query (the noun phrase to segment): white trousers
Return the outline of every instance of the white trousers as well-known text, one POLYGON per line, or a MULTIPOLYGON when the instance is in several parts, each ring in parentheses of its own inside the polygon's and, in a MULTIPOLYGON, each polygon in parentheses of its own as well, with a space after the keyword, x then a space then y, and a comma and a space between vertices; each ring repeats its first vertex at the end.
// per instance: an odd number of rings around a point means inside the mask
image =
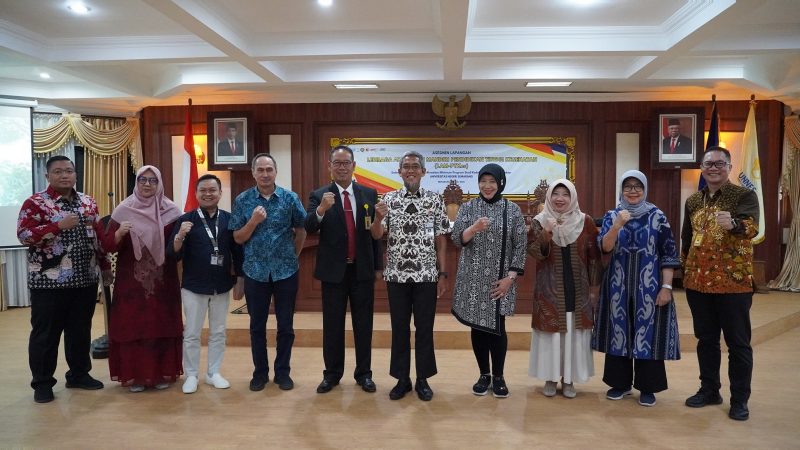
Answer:
POLYGON ((574 329, 574 314, 569 311, 566 315, 567 333, 549 333, 532 329, 529 371, 530 376, 545 380, 558 382, 563 376, 564 383, 586 383, 594 374, 594 368, 591 344, 591 329, 574 329))
POLYGON ((197 294, 186 289, 181 289, 182 304, 185 317, 183 348, 183 368, 186 376, 198 376, 199 365, 200 361, 201 333, 207 310, 209 319, 208 360, 207 374, 212 375, 219 372, 224 354, 226 339, 226 320, 228 311, 230 292, 213 295, 197 294))

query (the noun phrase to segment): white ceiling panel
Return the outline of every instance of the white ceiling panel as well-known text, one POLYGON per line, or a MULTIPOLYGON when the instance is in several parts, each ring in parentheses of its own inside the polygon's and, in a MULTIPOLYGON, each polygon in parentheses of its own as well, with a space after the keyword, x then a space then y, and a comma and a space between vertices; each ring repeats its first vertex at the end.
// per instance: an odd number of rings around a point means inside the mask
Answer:
POLYGON ((197 104, 259 102, 427 101, 433 93, 468 93, 477 101, 537 100, 541 101, 700 100, 715 94, 722 100, 750 98, 777 99, 800 111, 800 0, 333 0, 332 7, 320 7, 315 0, 84 0, 92 11, 79 17, 66 10, 66 0, 0 0, 0 96, 28 97, 77 112, 131 115, 148 105, 184 104, 190 95, 197 104), (335 91, 330 85, 343 81, 376 82, 381 88, 367 92, 335 91), (526 89, 523 82, 552 79, 576 82, 558 93, 550 88, 526 89), (52 75, 49 81, 38 77, 44 69, 52 75))

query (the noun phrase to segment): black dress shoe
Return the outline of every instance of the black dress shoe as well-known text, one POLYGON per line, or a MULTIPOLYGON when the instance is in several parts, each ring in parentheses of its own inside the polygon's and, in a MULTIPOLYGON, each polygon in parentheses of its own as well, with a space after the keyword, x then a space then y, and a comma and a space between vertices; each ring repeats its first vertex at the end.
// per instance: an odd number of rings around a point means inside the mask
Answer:
POLYGON ((735 402, 731 404, 729 412, 729 417, 734 420, 741 421, 745 421, 749 419, 749 410, 746 403, 741 403, 735 402))
POLYGON ((376 392, 376 385, 373 380, 369 377, 367 377, 360 380, 357 380, 357 385, 361 386, 362 390, 369 393, 373 393, 376 392))
POLYGON ((723 401, 718 391, 712 391, 701 388, 696 394, 686 399, 685 404, 686 406, 694 408, 700 408, 709 405, 717 405, 722 403, 723 401))
POLYGON ((66 381, 66 388, 78 388, 88 390, 96 390, 101 389, 105 386, 102 382, 94 378, 87 374, 83 376, 76 379, 66 381))
POLYGON ((321 382, 316 389, 316 392, 320 394, 326 393, 331 391, 335 386, 339 384, 339 380, 330 380, 324 378, 321 382))
POLYGON ((46 403, 50 402, 54 400, 54 396, 53 391, 51 387, 39 387, 34 390, 34 401, 37 403, 46 403))
POLYGON ((426 379, 417 379, 415 386, 415 390, 420 400, 426 401, 430 401, 433 396, 433 392, 428 384, 426 379))
POLYGON ((274 381, 278 386, 282 390, 292 390, 294 387, 294 383, 290 376, 287 375, 283 377, 275 377, 274 381))
POLYGON ((396 385, 392 389, 389 394, 389 398, 392 400, 398 400, 404 398, 405 394, 411 391, 412 387, 411 380, 407 378, 405 379, 400 379, 396 385))
POLYGON ((263 378, 254 378, 250 380, 249 389, 252 391, 260 391, 264 389, 266 384, 267 384, 268 380, 263 378))

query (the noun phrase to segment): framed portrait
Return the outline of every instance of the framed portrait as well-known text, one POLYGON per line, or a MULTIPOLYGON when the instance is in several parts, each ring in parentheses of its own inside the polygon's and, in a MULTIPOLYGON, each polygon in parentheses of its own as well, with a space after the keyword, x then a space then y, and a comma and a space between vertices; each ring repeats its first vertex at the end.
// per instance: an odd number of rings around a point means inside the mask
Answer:
POLYGON ((698 168, 703 151, 704 123, 704 107, 692 107, 690 108, 680 108, 658 109, 654 113, 652 149, 652 169, 673 169, 698 168))
POLYGON ((249 168, 249 162, 252 155, 253 139, 251 114, 247 112, 209 112, 207 119, 208 140, 207 147, 209 170, 244 170, 249 168))

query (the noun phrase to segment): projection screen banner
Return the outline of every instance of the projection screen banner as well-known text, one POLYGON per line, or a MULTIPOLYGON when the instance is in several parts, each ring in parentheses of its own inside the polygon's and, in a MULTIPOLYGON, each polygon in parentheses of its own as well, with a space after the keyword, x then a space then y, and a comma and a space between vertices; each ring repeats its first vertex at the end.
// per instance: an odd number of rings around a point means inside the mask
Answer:
POLYGON ((31 107, 25 107, 0 105, 0 248, 21 247, 16 235, 17 220, 22 203, 32 194, 33 188, 32 165, 32 140, 31 107))
POLYGON ((402 180, 398 172, 400 159, 406 151, 416 151, 424 156, 427 173, 422 180, 423 188, 441 193, 453 179, 465 193, 477 194, 478 190, 477 175, 481 167, 489 163, 497 163, 505 169, 507 181, 504 195, 525 195, 530 192, 543 180, 550 182, 559 178, 574 178, 575 137, 515 137, 511 138, 417 139, 389 138, 331 138, 331 148, 340 145, 347 145, 353 150, 356 163, 355 176, 358 183, 375 188, 380 194, 402 188, 402 180))

